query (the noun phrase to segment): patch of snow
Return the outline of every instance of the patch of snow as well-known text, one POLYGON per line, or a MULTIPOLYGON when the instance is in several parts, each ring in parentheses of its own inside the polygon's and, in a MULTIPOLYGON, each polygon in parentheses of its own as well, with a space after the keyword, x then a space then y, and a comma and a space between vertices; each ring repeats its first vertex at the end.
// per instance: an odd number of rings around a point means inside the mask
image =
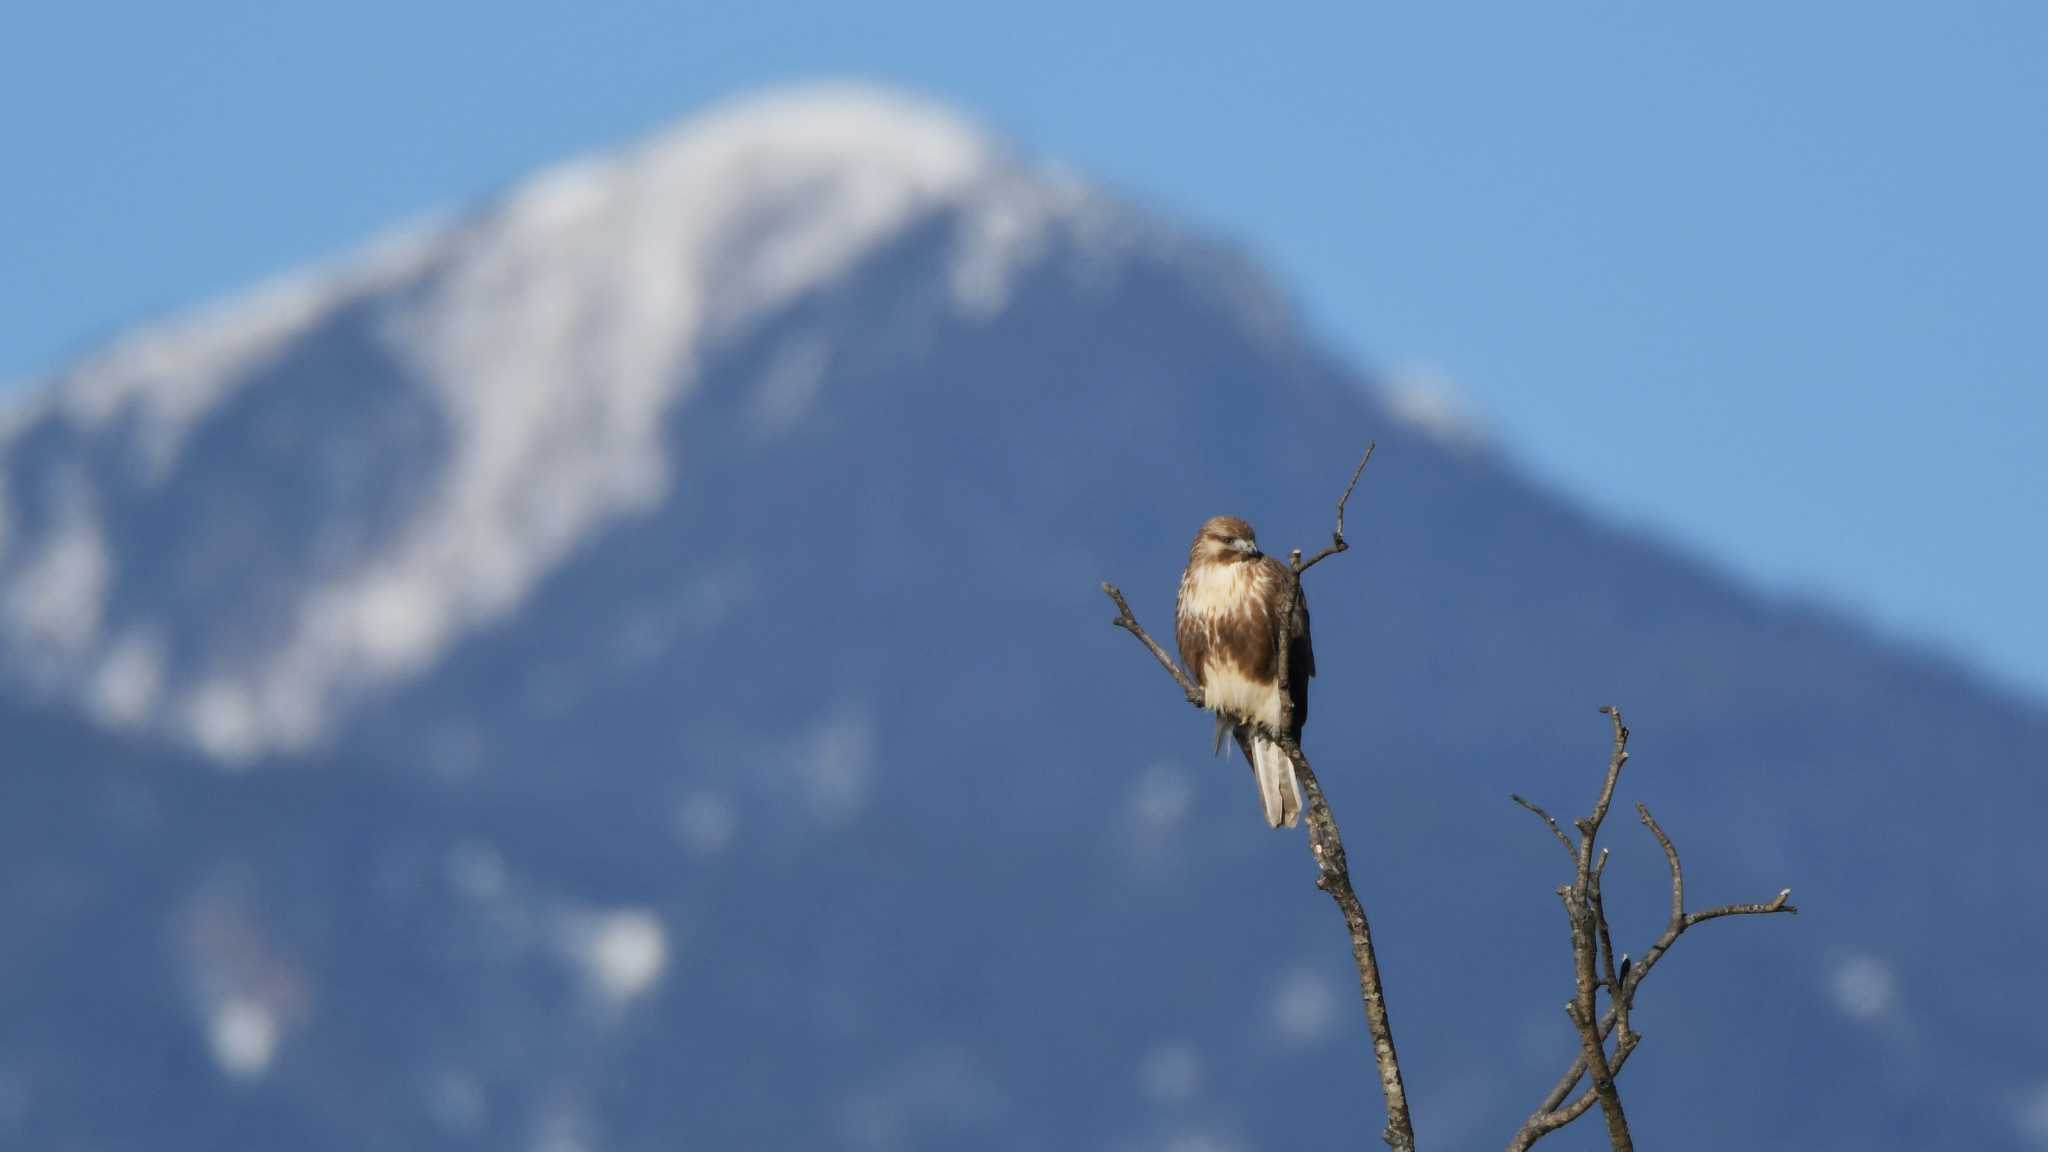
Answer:
POLYGON ((1892 966, 1881 958, 1867 952, 1855 952, 1843 957, 1834 964, 1827 978, 1828 992, 1837 1009, 1850 1019, 1865 1023, 1881 1021, 1892 1013, 1897 999, 1897 980, 1892 966))
POLYGON ((153 635, 143 630, 131 629, 118 640, 101 665, 95 679, 92 700, 92 714, 111 727, 122 729, 138 726, 149 717, 160 695, 162 684, 162 646, 153 635))
POLYGON ((56 521, 37 552, 13 559, 6 572, 5 608, 11 632, 32 651, 34 660, 50 670, 83 663, 97 643, 113 568, 97 509, 84 479, 75 476, 61 486, 49 515, 56 521))
POLYGON ((1194 779, 1182 766, 1159 761, 1133 774, 1128 798, 1123 810, 1114 814, 1112 832, 1127 860, 1123 875, 1149 884, 1171 881, 1178 873, 1187 855, 1183 834, 1197 797, 1194 779))
POLYGON ((1486 416, 1475 400, 1456 380, 1438 368, 1426 365, 1415 365, 1394 372, 1385 387, 1385 401, 1392 415, 1446 446, 1464 449, 1478 447, 1488 442, 1491 432, 1486 416))
POLYGON ((1271 1020, 1280 1038, 1292 1046, 1308 1046, 1328 1040, 1336 1031, 1343 1011, 1342 998, 1326 977, 1309 967, 1301 966, 1285 972, 1273 989, 1270 1002, 1271 1020))
POLYGON ((243 687, 225 680, 214 680, 201 685, 189 698, 186 706, 187 730, 202 751, 221 763, 231 766, 245 765, 259 754, 263 745, 257 708, 243 687))
POLYGON ((274 1012, 265 1004, 255 999, 230 997, 215 1008, 209 1022, 208 1038, 210 1050, 218 1067, 231 1079, 245 1081, 260 1079, 267 1071, 275 1056, 279 1040, 279 1023, 274 1012))
POLYGON ((961 225, 959 241, 951 271, 951 286, 956 306, 968 316, 983 318, 997 314, 1008 305, 1011 287, 1019 270, 1038 261, 1044 255, 1052 227, 1058 220, 1078 218, 1094 210, 1094 195, 1077 181, 1047 175, 1014 173, 991 181, 961 225))
POLYGON ((658 980, 668 963, 668 937, 662 921, 646 909, 618 909, 580 919, 571 929, 571 949, 582 969, 589 989, 603 1002, 615 1006, 624 1004, 648 992, 658 980))
POLYGON ((1142 829, 1160 832, 1168 832, 1178 828, 1193 808, 1194 787, 1187 773, 1173 764, 1159 763, 1148 767, 1135 778, 1130 799, 1131 816, 1142 829))
POLYGON ((222 868, 210 875, 190 896, 178 917, 183 970, 208 1050, 222 1075, 237 1083, 258 1081, 268 1074, 291 1030, 305 1019, 308 998, 303 973, 278 949, 258 915, 251 875, 242 869, 222 868))

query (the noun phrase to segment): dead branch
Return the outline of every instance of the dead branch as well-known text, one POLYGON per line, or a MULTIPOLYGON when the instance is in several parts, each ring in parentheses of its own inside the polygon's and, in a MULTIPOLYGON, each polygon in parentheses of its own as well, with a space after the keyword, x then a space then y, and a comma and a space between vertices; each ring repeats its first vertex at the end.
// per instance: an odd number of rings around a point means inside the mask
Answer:
POLYGON ((1610 1146, 1618 1152, 1632 1150, 1632 1138, 1615 1080, 1642 1038, 1630 1025, 1630 1012, 1642 982, 1681 934, 1694 925, 1724 916, 1797 912, 1785 889, 1767 903, 1730 904, 1690 913, 1685 910, 1683 870, 1674 844, 1642 803, 1636 805, 1641 820, 1664 850, 1671 877, 1670 911, 1665 929, 1640 961, 1616 960, 1601 895, 1607 851, 1592 854, 1627 756, 1629 732, 1616 708, 1601 709, 1611 718, 1614 742, 1608 769, 1592 814, 1573 822, 1581 835, 1575 848, 1545 811, 1516 795, 1516 802, 1540 815, 1565 844, 1574 861, 1574 881, 1558 888, 1571 927, 1575 988, 1566 1011, 1579 1035, 1581 1053, 1510 1140, 1509 1152, 1523 1152, 1545 1135, 1568 1124, 1599 1104, 1607 1123, 1610 1146), (1593 1082, 1574 1099, 1572 1093, 1589 1073, 1593 1082), (1600 990, 1606 989, 1608 1001, 1605 1013, 1598 1011, 1600 990), (1615 1037, 1611 1055, 1605 1044, 1610 1033, 1615 1037))
POLYGON ((1535 814, 1546 823, 1566 852, 1569 860, 1576 861, 1576 851, 1569 840, 1562 831, 1556 820, 1543 808, 1534 804, 1518 794, 1511 794, 1511 798, 1514 802, 1535 814))
MULTIPOLYGON (((1347 859, 1339 831, 1316 776, 1294 735, 1293 700, 1289 690, 1287 650, 1291 643, 1293 624, 1302 602, 1300 575, 1309 565, 1293 565, 1288 605, 1276 633, 1279 696, 1283 706, 1279 732, 1266 734, 1287 752, 1308 802, 1309 845, 1318 867, 1317 887, 1329 894, 1344 916, 1351 939, 1353 955, 1388 1118, 1382 1137, 1395 1152, 1412 1152, 1414 1144, 1412 1125, 1368 921, 1349 876, 1347 859)), ((1340 498, 1334 549, 1346 549, 1341 529, 1344 501, 1340 498)), ((1369 446, 1359 472, 1372 454, 1369 446)))
MULTIPOLYGON (((1275 637, 1280 647, 1278 691, 1283 704, 1281 731, 1263 733, 1282 747, 1292 762, 1307 802, 1310 849, 1318 870, 1316 886, 1331 896, 1346 921, 1387 1116, 1382 1138, 1394 1152, 1413 1152, 1415 1145, 1412 1123, 1367 916, 1352 884, 1341 835, 1313 769, 1294 737, 1286 651, 1301 600, 1300 575, 1324 559, 1350 548, 1344 534, 1344 515, 1348 501, 1375 448, 1369 444, 1338 502, 1332 543, 1305 562, 1299 549, 1292 552, 1288 566, 1293 581, 1287 611, 1275 637)), ((1116 586, 1104 582, 1103 588, 1120 610, 1113 624, 1134 634, 1174 678, 1191 704, 1201 708, 1205 700, 1192 678, 1140 627, 1116 586)))
POLYGON ((1129 632, 1141 641, 1156 659, 1179 683, 1189 703, 1199 708, 1206 702, 1200 687, 1138 623, 1119 589, 1109 582, 1103 582, 1101 587, 1119 608, 1119 616, 1111 623, 1129 632))
POLYGON ((1349 544, 1344 535, 1344 518, 1347 503, 1358 481, 1370 460, 1376 447, 1376 442, 1369 442, 1364 452, 1336 506, 1336 519, 1332 543, 1306 561, 1302 561, 1300 549, 1294 550, 1290 557, 1290 566, 1297 577, 1327 557, 1349 550, 1349 544))

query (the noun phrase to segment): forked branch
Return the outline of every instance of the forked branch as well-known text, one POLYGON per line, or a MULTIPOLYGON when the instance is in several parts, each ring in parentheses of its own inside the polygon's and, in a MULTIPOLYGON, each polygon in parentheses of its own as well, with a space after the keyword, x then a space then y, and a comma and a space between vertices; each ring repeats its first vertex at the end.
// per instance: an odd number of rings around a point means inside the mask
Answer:
POLYGON ((1608 768, 1592 813, 1573 822, 1580 834, 1575 845, 1545 810, 1516 795, 1512 799, 1541 818, 1565 847, 1573 862, 1573 880, 1558 888, 1570 925, 1574 964, 1574 995, 1565 1010, 1579 1036, 1580 1054, 1511 1139, 1509 1152, 1523 1152, 1548 1133, 1571 1123, 1599 1103, 1606 1118, 1610 1147, 1618 1152, 1632 1150, 1632 1138, 1615 1079, 1642 1039, 1630 1022, 1630 1012, 1642 982, 1684 931, 1697 924, 1725 916, 1797 912, 1785 889, 1769 902, 1723 905, 1693 913, 1685 910, 1683 869, 1675 845, 1643 804, 1636 804, 1640 819, 1664 850, 1671 878, 1670 909, 1665 929, 1639 961, 1615 956, 1601 894, 1607 851, 1593 852, 1623 767, 1627 764, 1629 732, 1616 708, 1602 708, 1612 722, 1613 746, 1608 768), (1590 1073, 1592 1083, 1575 1097, 1571 1094, 1590 1073), (1604 1012, 1598 1009, 1602 990, 1608 998, 1604 1012), (1615 1036, 1611 1053, 1606 1046, 1609 1034, 1615 1036))
POLYGON ((1368 444, 1336 506, 1336 520, 1331 543, 1306 561, 1302 560, 1301 552, 1298 548, 1291 553, 1290 565, 1297 578, 1310 568, 1331 556, 1348 550, 1350 546, 1344 534, 1345 511, 1350 497, 1371 458, 1376 447, 1376 441, 1368 444))

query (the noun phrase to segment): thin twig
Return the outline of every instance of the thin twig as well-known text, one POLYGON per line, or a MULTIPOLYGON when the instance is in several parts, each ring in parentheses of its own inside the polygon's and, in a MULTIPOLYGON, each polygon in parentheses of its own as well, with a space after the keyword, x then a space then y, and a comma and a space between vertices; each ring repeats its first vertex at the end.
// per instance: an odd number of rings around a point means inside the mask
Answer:
POLYGON ((1651 832, 1666 856, 1669 872, 1671 877, 1670 922, 1677 923, 1684 918, 1684 883, 1681 863, 1674 843, 1655 820, 1644 803, 1638 802, 1636 806, 1641 821, 1651 832))
POLYGON ((1707 910, 1687 914, 1685 923, 1688 928, 1705 921, 1725 916, 1782 913, 1796 914, 1798 909, 1788 903, 1791 890, 1786 887, 1772 901, 1721 905, 1707 910))
POLYGON ((1576 860, 1576 850, 1561 829, 1557 821, 1546 810, 1517 794, 1511 794, 1511 798, 1514 802, 1535 814, 1547 824, 1575 866, 1576 860))
POLYGON ((1129 632, 1139 639, 1164 668, 1171 674, 1182 689, 1189 703, 1197 707, 1205 706, 1206 699, 1203 691, 1194 681, 1138 623, 1119 589, 1109 582, 1102 582, 1101 587, 1119 608, 1119 615, 1111 624, 1129 632))
POLYGON ((1376 447, 1376 442, 1369 442, 1342 495, 1337 503, 1335 527, 1331 544, 1305 562, 1301 560, 1300 550, 1294 550, 1290 558, 1290 567, 1297 577, 1328 557, 1348 550, 1350 546, 1344 535, 1344 519, 1346 506, 1354 488, 1370 460, 1376 447))
POLYGON ((1656 839, 1665 854, 1671 877, 1671 905, 1666 927, 1644 956, 1624 986, 1623 997, 1631 997, 1645 975, 1687 929, 1705 921, 1731 915, 1797 914, 1798 908, 1789 903, 1790 889, 1783 889, 1769 902, 1722 905, 1695 913, 1686 913, 1684 906, 1684 880, 1681 862, 1675 844, 1654 818, 1645 804, 1638 803, 1636 807, 1641 821, 1656 839))
POLYGON ((1610 717, 1613 730, 1613 749, 1603 785, 1592 814, 1574 822, 1589 837, 1581 841, 1581 853, 1589 853, 1592 846, 1591 838, 1603 822, 1611 804, 1613 793, 1629 755, 1627 746, 1630 732, 1624 723, 1619 709, 1613 706, 1601 706, 1600 713, 1610 717))

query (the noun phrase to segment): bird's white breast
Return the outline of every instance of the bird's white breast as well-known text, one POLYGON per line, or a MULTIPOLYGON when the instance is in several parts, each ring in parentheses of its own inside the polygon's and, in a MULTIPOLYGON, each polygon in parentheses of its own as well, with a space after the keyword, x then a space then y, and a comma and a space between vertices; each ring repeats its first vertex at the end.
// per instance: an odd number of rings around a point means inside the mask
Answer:
MULTIPOLYGON (((1212 635, 1247 626, 1251 613, 1265 611, 1265 598, 1253 564, 1207 564, 1194 567, 1186 576, 1181 609, 1212 635)), ((1201 673, 1206 707, 1236 718, 1255 720, 1277 730, 1281 723, 1282 702, 1277 683, 1253 679, 1231 657, 1225 645, 1213 642, 1208 648, 1201 673)))

